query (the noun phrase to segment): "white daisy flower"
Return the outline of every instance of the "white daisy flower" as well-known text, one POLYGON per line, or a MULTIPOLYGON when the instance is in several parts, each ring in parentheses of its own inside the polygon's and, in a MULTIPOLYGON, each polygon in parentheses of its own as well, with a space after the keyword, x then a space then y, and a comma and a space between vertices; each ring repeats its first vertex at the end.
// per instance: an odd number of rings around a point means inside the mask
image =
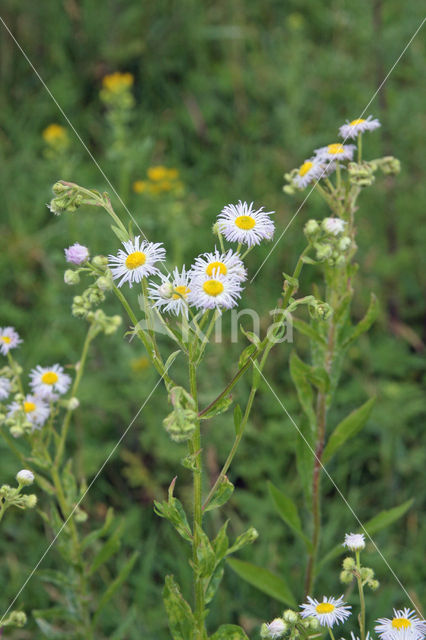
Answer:
POLYGON ((27 394, 23 403, 13 402, 8 407, 8 417, 14 417, 17 412, 24 412, 27 421, 32 424, 34 428, 41 428, 46 421, 50 413, 50 409, 46 401, 40 397, 32 394, 27 394))
POLYGON ((213 277, 218 273, 224 276, 234 278, 242 282, 247 278, 247 272, 242 261, 237 253, 231 249, 224 253, 220 253, 216 247, 214 252, 205 253, 197 257, 190 270, 192 277, 213 277))
POLYGON ((338 160, 336 161, 352 160, 354 151, 356 149, 356 145, 345 145, 341 143, 333 143, 323 147, 319 148, 314 151, 317 158, 321 160, 338 160))
POLYGON ((190 283, 190 292, 188 295, 188 302, 192 305, 205 310, 210 309, 219 309, 224 308, 229 309, 237 305, 237 301, 241 295, 242 288, 239 281, 235 278, 225 276, 216 271, 213 278, 193 278, 190 283))
POLYGON ((351 533, 349 534, 345 534, 345 539, 341 546, 347 547, 351 551, 359 551, 365 548, 365 538, 364 534, 357 534, 351 533))
POLYGON ((139 283, 145 277, 159 273, 159 269, 154 264, 165 261, 165 250, 161 243, 152 243, 139 240, 141 236, 136 236, 133 242, 130 240, 123 243, 124 250, 120 249, 117 256, 109 255, 109 266, 114 279, 121 278, 118 287, 121 287, 124 282, 128 282, 131 288, 133 282, 139 283))
POLYGON ((63 367, 58 364, 56 364, 51 367, 42 367, 39 365, 29 373, 31 380, 30 385, 34 393, 44 399, 52 400, 57 398, 57 394, 62 395, 66 393, 71 383, 71 377, 65 373, 63 367))
POLYGON ((420 640, 426 635, 426 621, 416 616, 416 612, 406 608, 402 610, 393 610, 394 616, 392 619, 382 618, 375 621, 379 624, 375 625, 375 630, 382 640, 420 640))
POLYGON ((330 175, 325 171, 326 165, 318 161, 318 158, 312 158, 305 161, 299 168, 298 172, 293 180, 297 187, 303 189, 310 183, 318 180, 326 175, 330 175))
POLYGON ((323 220, 322 225, 324 230, 328 233, 336 236, 340 234, 344 231, 346 225, 345 221, 339 218, 332 217, 328 217, 323 220))
POLYGON ((339 129, 339 135, 344 139, 356 139, 359 133, 363 133, 367 131, 372 131, 376 129, 382 125, 377 118, 373 118, 370 114, 367 119, 359 118, 354 120, 350 122, 348 121, 343 125, 339 129))
POLYGON ((0 351, 2 355, 6 356, 8 352, 12 349, 17 347, 23 341, 13 327, 7 327, 3 328, 0 328, 0 351))
POLYGON ((9 379, 4 377, 0 377, 0 400, 2 400, 6 399, 9 395, 11 387, 11 383, 9 379))
POLYGON ((166 276, 161 275, 161 283, 158 284, 150 282, 149 293, 150 298, 155 301, 153 307, 158 307, 164 311, 177 315, 184 314, 187 318, 188 314, 188 305, 187 301, 190 290, 190 273, 186 271, 185 265, 181 272, 176 266, 172 273, 166 276))
POLYGON ((229 242, 236 242, 244 244, 250 247, 258 244, 264 239, 271 240, 273 236, 275 228, 274 222, 269 217, 273 212, 265 212, 262 207, 258 210, 253 210, 253 201, 249 206, 247 202, 239 201, 237 205, 232 204, 226 205, 218 216, 218 229, 229 242))
POLYGON ((330 597, 328 599, 325 595, 322 602, 308 596, 307 595, 308 604, 301 605, 302 610, 301 615, 304 618, 311 616, 317 618, 321 626, 332 627, 335 623, 344 622, 350 615, 351 606, 343 603, 343 595, 338 598, 330 597))

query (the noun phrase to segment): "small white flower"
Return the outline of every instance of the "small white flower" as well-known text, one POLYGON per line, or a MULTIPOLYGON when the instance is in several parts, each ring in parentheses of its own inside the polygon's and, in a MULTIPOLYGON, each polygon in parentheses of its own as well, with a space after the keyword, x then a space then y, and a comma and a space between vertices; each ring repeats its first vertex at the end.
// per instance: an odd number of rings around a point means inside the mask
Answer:
POLYGON ((229 309, 237 305, 237 302, 241 295, 242 288, 239 281, 235 278, 228 277, 216 272, 215 278, 193 278, 190 283, 190 292, 188 296, 188 302, 192 305, 205 310, 212 309, 220 309, 224 308, 229 309))
POLYGON ((375 625, 375 630, 382 640, 420 640, 426 635, 426 621, 416 616, 416 612, 406 608, 402 610, 393 610, 394 616, 392 619, 382 618, 375 621, 379 624, 375 625))
POLYGON ((18 483, 24 486, 28 486, 31 485, 34 481, 35 476, 34 475, 30 470, 24 469, 18 472, 16 476, 18 483))
POLYGON ((154 302, 154 307, 158 307, 164 311, 177 315, 184 314, 187 318, 188 314, 188 297, 190 293, 190 274, 186 270, 184 265, 181 272, 176 266, 172 273, 167 276, 161 275, 161 283, 157 284, 150 282, 149 291, 149 296, 154 302))
POLYGON ((262 207, 258 210, 253 210, 253 201, 249 206, 247 202, 239 201, 236 205, 232 204, 226 205, 222 210, 218 217, 218 229, 229 242, 236 242, 244 244, 250 247, 258 244, 264 239, 271 240, 273 236, 275 227, 274 223, 269 216, 274 212, 264 212, 262 207))
POLYGON ((343 125, 339 129, 339 134, 344 140, 349 139, 356 139, 359 133, 363 133, 367 131, 372 131, 376 129, 381 126, 381 125, 378 119, 374 118, 370 115, 367 119, 359 118, 354 120, 350 122, 348 121, 343 125))
POLYGON ((19 344, 23 342, 19 335, 13 327, 7 327, 3 328, 0 328, 0 351, 2 355, 6 356, 8 352, 12 349, 16 348, 19 344))
POLYGON ((67 374, 64 373, 63 367, 58 364, 56 364, 51 367, 42 367, 39 365, 29 373, 31 380, 30 385, 34 393, 45 399, 50 399, 52 400, 57 398, 57 394, 62 395, 66 393, 71 383, 71 377, 67 374))
POLYGON ((120 249, 117 256, 109 255, 109 266, 114 279, 121 278, 118 287, 121 287, 124 282, 128 282, 131 288, 133 282, 139 283, 145 277, 159 273, 159 269, 154 264, 165 261, 165 250, 161 243, 152 243, 139 240, 141 236, 136 236, 133 242, 130 240, 123 243, 124 250, 120 249))
POLYGON ((352 160, 354 151, 356 148, 356 146, 351 144, 349 145, 345 145, 341 143, 333 143, 323 147, 319 148, 314 151, 316 157, 320 160, 335 160, 337 161, 352 160))
POLYGON ((337 598, 324 596, 322 602, 308 596, 307 595, 308 604, 301 605, 302 610, 301 615, 304 618, 311 616, 317 618, 321 626, 332 627, 335 623, 344 622, 350 615, 351 606, 343 603, 343 595, 337 598))
POLYGON ((204 278, 209 277, 213 277, 218 273, 224 276, 234 278, 242 282, 247 278, 247 272, 242 261, 237 253, 231 249, 224 253, 220 253, 216 248, 214 252, 205 253, 197 257, 190 270, 191 276, 204 278))
POLYGON ((64 250, 66 261, 76 265, 80 265, 87 261, 89 257, 89 251, 87 247, 79 244, 80 243, 76 243, 65 249, 64 250))
POLYGON ((288 628, 288 625, 280 618, 275 618, 271 623, 267 624, 267 630, 271 639, 276 639, 281 637, 288 628))
POLYGON ((328 217, 323 220, 322 225, 324 230, 328 233, 336 236, 340 234, 344 231, 346 225, 345 221, 339 218, 332 217, 328 217))
POLYGON ((325 164, 318 161, 318 158, 312 158, 305 161, 299 168, 298 172, 294 178, 293 181, 298 188, 302 189, 312 182, 318 180, 328 174, 325 170, 326 168, 325 164))
POLYGON ((0 400, 2 400, 6 399, 9 395, 11 387, 11 383, 9 379, 4 377, 0 377, 0 400))
POLYGON ((349 534, 345 534, 345 539, 341 546, 347 547, 351 551, 359 551, 365 548, 365 538, 364 534, 355 534, 351 533, 349 534))
POLYGON ((41 398, 35 395, 27 394, 23 403, 13 402, 8 407, 8 417, 14 417, 17 412, 24 412, 27 421, 32 424, 34 428, 41 428, 49 416, 50 409, 47 403, 41 398))

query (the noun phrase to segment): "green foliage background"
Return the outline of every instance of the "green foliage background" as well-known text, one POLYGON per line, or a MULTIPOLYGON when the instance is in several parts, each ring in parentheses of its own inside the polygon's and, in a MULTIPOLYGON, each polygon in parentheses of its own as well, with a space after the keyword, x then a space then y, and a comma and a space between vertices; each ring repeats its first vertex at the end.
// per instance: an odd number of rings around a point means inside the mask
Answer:
MULTIPOLYGON (((36 75, 37 71, 147 236, 167 243, 169 255, 182 256, 188 265, 197 253, 212 248, 211 225, 222 205, 242 198, 275 210, 279 235, 304 199, 302 195, 292 199, 282 193, 283 173, 300 164, 314 149, 334 140, 340 123, 359 116, 421 22, 421 5, 393 0, 330 1, 309 0, 121 1, 69 0, 39 3, 3 0, 1 16, 33 64, 33 70, 4 27, 0 24, 0 171, 1 207, 0 254, 2 297, 1 326, 13 324, 26 341, 19 352, 25 367, 77 361, 85 326, 69 314, 73 290, 63 284, 63 248, 77 241, 90 247, 92 254, 114 252, 118 247, 103 214, 87 210, 55 219, 46 207, 52 183, 61 177, 100 190, 112 191, 36 75), (99 97, 102 76, 115 70, 130 71, 135 77, 136 110, 126 164, 108 152, 109 133, 99 97), (187 188, 183 208, 176 213, 168 199, 147 200, 129 188, 154 163, 178 168, 187 188), (67 126, 72 142, 68 166, 60 166, 45 157, 42 130, 53 121, 67 126)), ((343 449, 328 469, 362 522, 414 496, 415 502, 407 516, 374 539, 416 603, 426 594, 420 514, 425 503, 422 381, 425 377, 422 327, 425 275, 425 184, 422 176, 424 145, 420 136, 424 98, 420 85, 424 50, 421 33, 412 43, 368 109, 384 126, 365 140, 367 158, 392 153, 402 161, 402 173, 394 180, 382 180, 361 196, 358 237, 360 270, 357 283, 356 314, 361 318, 372 289, 381 301, 381 318, 372 331, 353 347, 330 422, 331 426, 375 393, 379 399, 364 432, 343 449)), ((85 505, 92 522, 101 521, 109 504, 126 522, 117 567, 137 548, 143 552, 125 587, 105 615, 103 638, 169 638, 161 594, 165 574, 174 572, 189 593, 191 583, 186 550, 167 522, 153 515, 152 499, 162 498, 171 479, 178 473, 178 493, 185 502, 189 491, 189 473, 179 465, 184 449, 170 442, 160 423, 166 412, 164 391, 158 388, 91 491, 85 505)), ((239 556, 284 575, 297 592, 303 570, 302 549, 276 515, 267 494, 267 479, 302 501, 294 466, 294 428, 266 386, 258 396, 251 423, 230 475, 237 489, 225 511, 237 535, 249 522, 259 530, 259 541, 239 556)), ((135 372, 134 360, 144 355, 139 345, 129 343, 122 333, 97 340, 88 369, 69 449, 81 476, 92 478, 154 385, 157 375, 149 368, 135 372)), ((9 514, 2 527, 1 608, 5 609, 48 544, 37 513, 9 514)), ((303 243, 302 228, 306 219, 327 215, 321 202, 312 193, 243 299, 266 316, 279 294, 282 270, 289 272, 303 243)), ((259 622, 278 615, 281 605, 246 585, 230 569, 211 610, 212 631, 221 623, 241 623, 255 638, 259 622)), ((244 345, 224 343, 208 355, 200 401, 207 403, 233 372, 233 360, 244 345)), ((323 553, 357 525, 332 486, 325 481, 323 553)), ((409 605, 400 587, 378 554, 367 555, 383 586, 368 599, 377 615, 388 615, 391 606, 409 605)), ((298 420, 297 400, 288 373, 289 344, 273 351, 266 373, 291 414, 298 420)), ((226 453, 232 427, 227 413, 205 436, 207 466, 212 480, 226 453)), ((35 574, 17 601, 28 611, 47 606, 48 597, 35 574)), ((316 595, 340 592, 337 560, 319 577, 316 595)), ((11 482, 18 466, 1 443, 1 482, 11 482)), ((249 269, 253 275, 267 253, 269 246, 250 254, 249 269)), ((41 638, 31 621, 26 630, 8 634, 16 638, 41 638)), ((52 548, 42 566, 55 566, 57 559, 52 548)), ((107 584, 116 568, 112 565, 102 577, 107 584)), ((309 271, 301 286, 310 293, 309 271)), ((245 393, 244 381, 237 389, 236 397, 245 393)), ((128 213, 115 201, 124 221, 128 213)), ((211 515, 212 528, 223 522, 211 515)), ((303 338, 295 337, 303 352, 303 338)))

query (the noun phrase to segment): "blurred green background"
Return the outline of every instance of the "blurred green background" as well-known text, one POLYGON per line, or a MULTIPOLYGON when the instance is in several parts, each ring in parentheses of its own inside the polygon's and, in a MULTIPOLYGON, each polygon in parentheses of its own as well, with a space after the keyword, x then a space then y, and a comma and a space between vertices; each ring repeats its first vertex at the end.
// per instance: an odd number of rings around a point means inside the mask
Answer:
MULTIPOLYGON (((1 209, 0 254, 2 297, 1 325, 14 325, 25 340, 19 354, 24 367, 77 361, 86 326, 69 313, 74 290, 63 284, 64 248, 77 241, 88 246, 92 254, 116 252, 118 244, 103 213, 87 209, 55 218, 47 209, 53 182, 62 178, 112 193, 110 188, 37 76, 37 71, 149 239, 166 243, 172 268, 174 258, 190 264, 196 254, 214 247, 210 228, 223 205, 243 198, 275 211, 279 234, 302 202, 304 194, 291 198, 282 193, 283 173, 299 165, 317 147, 335 141, 338 127, 361 113, 423 19, 420 4, 392 0, 330 1, 308 0, 122 1, 68 0, 49 2, 3 0, 1 16, 36 69, 32 69, 2 24, 0 28, 0 169, 1 209), (104 75, 118 70, 133 73, 135 102, 124 151, 114 147, 105 107, 99 96, 104 75), (186 190, 179 195, 134 193, 132 182, 146 179, 147 168, 158 165, 177 169, 186 190), (42 132, 52 122, 66 127, 70 143, 66 154, 49 155, 42 132)), ((376 536, 376 543, 417 604, 425 597, 424 540, 420 518, 425 502, 422 382, 425 378, 424 341, 425 223, 424 142, 421 138, 424 98, 420 82, 424 66, 424 36, 418 34, 367 111, 380 119, 383 127, 364 140, 366 158, 392 153, 402 161, 402 173, 395 179, 381 179, 360 197, 358 275, 354 315, 361 318, 373 290, 381 303, 380 321, 350 352, 335 408, 330 416, 331 426, 374 393, 379 400, 364 432, 343 450, 328 470, 362 521, 414 496, 414 506, 401 521, 376 536)), ((185 448, 170 442, 160 422, 167 412, 164 389, 157 390, 94 486, 84 505, 93 524, 101 521, 109 504, 127 522, 117 566, 136 548, 143 553, 126 586, 105 614, 102 637, 155 640, 170 638, 160 595, 165 575, 173 571, 189 595, 191 581, 186 549, 168 523, 153 515, 152 500, 163 496, 172 478, 178 473, 178 495, 185 501, 189 491, 190 474, 180 464, 185 448)), ((227 516, 236 535, 251 523, 261 534, 257 542, 239 555, 286 576, 297 592, 304 571, 302 549, 275 514, 267 495, 266 480, 286 488, 301 504, 301 491, 294 474, 294 428, 265 386, 258 395, 252 419, 230 475, 237 489, 224 511, 206 522, 213 532, 227 516)), ((80 475, 91 479, 156 382, 156 374, 146 363, 141 345, 128 342, 124 329, 111 338, 98 337, 92 352, 69 447, 80 475)), ((5 609, 48 544, 38 514, 9 514, 2 525, 1 608, 5 609)), ((302 226, 308 218, 328 215, 317 195, 313 192, 244 297, 244 304, 258 309, 266 321, 282 286, 281 271, 291 271, 303 243, 302 226)), ((212 631, 222 622, 241 623, 254 638, 261 621, 278 616, 282 605, 259 593, 228 570, 208 620, 212 631)), ((208 353, 200 400, 206 404, 232 375, 234 361, 245 342, 232 345, 226 340, 208 353)), ((325 482, 323 554, 358 526, 330 483, 325 482)), ((409 602, 381 558, 369 548, 368 558, 383 586, 367 599, 377 616, 389 615, 391 606, 409 606, 409 602)), ((299 406, 288 373, 289 344, 274 350, 265 373, 297 422, 299 406)), ((214 478, 232 440, 228 415, 205 429, 206 485, 214 478)), ((35 574, 17 602, 27 611, 47 606, 48 596, 35 574)), ((316 595, 340 593, 338 560, 318 580, 316 595)), ((11 482, 18 465, 1 443, 1 482, 11 482)), ((261 247, 249 256, 248 268, 253 275, 270 247, 261 247)), ((42 638, 31 620, 26 629, 8 635, 15 638, 42 638)), ((302 287, 306 294, 317 274, 306 269, 302 287)), ((42 566, 54 566, 59 560, 52 548, 42 566)), ((116 209, 127 224, 128 214, 113 196, 116 209)), ((244 380, 234 394, 243 400, 247 391, 244 380)), ((106 306, 117 314, 118 306, 111 298, 106 306)), ((112 565, 103 578, 108 582, 116 569, 112 565)), ((295 337, 300 352, 305 348, 304 340, 295 337)))

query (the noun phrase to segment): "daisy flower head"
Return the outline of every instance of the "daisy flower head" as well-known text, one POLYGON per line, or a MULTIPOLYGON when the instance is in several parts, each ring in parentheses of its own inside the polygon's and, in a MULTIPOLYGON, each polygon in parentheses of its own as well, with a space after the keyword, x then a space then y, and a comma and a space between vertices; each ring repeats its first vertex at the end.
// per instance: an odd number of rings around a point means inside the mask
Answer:
POLYGON ((0 377, 0 400, 2 400, 6 399, 9 395, 11 387, 11 383, 9 379, 4 377, 0 377))
POLYGON ((66 393, 71 383, 71 377, 65 373, 63 367, 58 364, 55 364, 50 367, 42 367, 39 365, 29 373, 31 380, 30 385, 34 394, 48 400, 52 400, 57 398, 57 394, 62 395, 66 393))
POLYGON ((341 143, 333 143, 326 146, 319 148, 314 151, 316 157, 320 160, 334 160, 341 161, 352 160, 354 152, 356 145, 348 144, 350 145, 345 145, 341 143))
POLYGON ((326 174, 326 168, 324 164, 320 162, 318 158, 311 158, 305 161, 299 168, 296 175, 293 179, 293 181, 298 188, 302 189, 312 182, 318 180, 326 174))
POLYGON ((149 296, 154 302, 154 307, 157 307, 166 312, 171 313, 177 316, 183 314, 188 318, 188 304, 187 300, 190 293, 190 274, 186 269, 184 265, 181 272, 176 266, 172 273, 166 276, 161 274, 161 282, 158 284, 151 282, 148 290, 149 296))
POLYGON ((134 240, 123 242, 124 249, 119 250, 117 256, 109 255, 109 259, 108 263, 112 274, 113 279, 120 279, 118 287, 122 286, 124 282, 128 282, 130 287, 132 287, 133 282, 139 283, 145 277, 159 273, 156 263, 165 261, 165 250, 161 243, 153 243, 140 240, 140 236, 136 236, 134 240))
POLYGON ((275 226, 270 217, 273 212, 264 212, 262 207, 256 211, 253 207, 253 201, 249 206, 247 202, 239 201, 236 205, 232 204, 226 205, 218 216, 218 229, 229 242, 237 242, 251 247, 258 244, 264 239, 271 240, 274 234, 275 226))
POLYGON ((204 278, 209 277, 213 277, 218 274, 228 277, 234 278, 242 283, 247 277, 247 272, 241 259, 238 254, 231 249, 224 253, 220 253, 216 248, 214 252, 205 253, 197 257, 190 270, 191 276, 204 278))
POLYGON ((46 401, 37 395, 27 394, 22 404, 15 401, 8 406, 8 418, 14 417, 18 412, 23 412, 27 421, 33 426, 33 429, 38 429, 42 427, 48 418, 50 412, 50 408, 46 401))
POLYGON ((382 640, 420 640, 426 635, 426 621, 417 617, 416 612, 406 608, 402 610, 393 610, 394 616, 392 619, 382 618, 375 621, 379 624, 375 625, 375 630, 382 640))
POLYGON ((282 637, 282 636, 288 628, 288 625, 284 621, 284 620, 280 618, 276 618, 271 622, 266 624, 266 629, 267 637, 273 640, 277 639, 282 637))
POLYGON ((333 627, 337 623, 344 622, 350 615, 351 606, 343 603, 343 595, 338 598, 324 596, 322 602, 308 596, 307 597, 308 603, 301 605, 302 610, 301 613, 302 618, 313 616, 318 619, 321 626, 333 627))
POLYGON ((199 277, 191 279, 190 286, 190 292, 188 296, 188 303, 202 310, 215 309, 222 310, 222 308, 229 309, 235 307, 241 295, 242 288, 240 282, 234 277, 230 277, 223 275, 216 271, 212 278, 203 278, 199 277))
POLYGON ((364 534, 360 534, 348 533, 350 534, 345 534, 345 538, 342 546, 346 547, 351 551, 359 551, 365 549, 365 538, 364 534))
POLYGON ((2 355, 6 356, 10 350, 16 348, 19 344, 23 342, 19 335, 13 327, 5 327, 0 329, 0 351, 2 355))
POLYGON ((326 232, 335 236, 342 234, 344 230, 346 225, 345 221, 339 218, 332 217, 328 217, 323 220, 322 224, 323 228, 326 232))
POLYGON ((80 265, 87 261, 89 257, 89 252, 88 248, 78 243, 76 243, 65 249, 64 250, 66 261, 76 265, 80 265))
POLYGON ((371 115, 366 118, 367 119, 359 118, 352 121, 346 121, 346 123, 339 128, 339 134, 344 140, 349 139, 357 139, 358 134, 362 134, 367 131, 372 131, 376 129, 382 125, 377 118, 373 118, 371 115))

